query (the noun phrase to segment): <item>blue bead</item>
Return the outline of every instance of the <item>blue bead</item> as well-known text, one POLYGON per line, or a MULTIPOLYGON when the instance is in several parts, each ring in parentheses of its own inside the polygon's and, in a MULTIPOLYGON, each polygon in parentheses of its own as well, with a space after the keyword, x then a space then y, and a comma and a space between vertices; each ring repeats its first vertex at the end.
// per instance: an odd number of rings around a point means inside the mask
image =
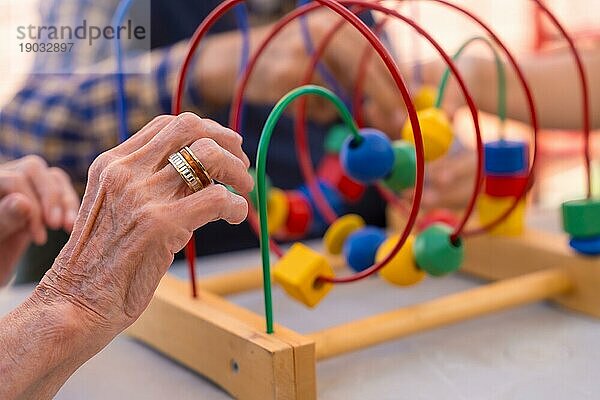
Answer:
POLYGON ((386 135, 375 129, 368 128, 360 130, 363 140, 357 144, 353 137, 347 138, 342 147, 340 157, 342 165, 348 176, 359 182, 366 183, 372 183, 387 176, 392 170, 394 165, 395 157, 391 142, 386 135))
POLYGON ((571 238, 569 243, 572 248, 579 253, 592 256, 600 255, 600 235, 592 238, 571 238))
POLYGON ((374 264, 377 251, 379 247, 386 239, 386 235, 384 230, 376 227, 369 226, 352 233, 346 240, 343 247, 343 252, 348 266, 357 272, 359 272, 366 269, 374 264))
MULTIPOLYGON (((345 203, 340 193, 329 184, 319 179, 319 186, 328 203, 338 216, 345 214, 345 203)), ((316 206, 316 203, 307 186, 308 185, 302 185, 298 190, 303 194, 304 194, 309 201, 314 214, 313 225, 311 228, 311 232, 316 233, 320 232, 326 228, 327 224, 324 217, 321 214, 319 210, 316 206)))
POLYGON ((525 142, 515 141, 500 140, 491 142, 485 144, 485 170, 486 174, 517 174, 527 172, 529 165, 529 155, 528 146, 525 142))

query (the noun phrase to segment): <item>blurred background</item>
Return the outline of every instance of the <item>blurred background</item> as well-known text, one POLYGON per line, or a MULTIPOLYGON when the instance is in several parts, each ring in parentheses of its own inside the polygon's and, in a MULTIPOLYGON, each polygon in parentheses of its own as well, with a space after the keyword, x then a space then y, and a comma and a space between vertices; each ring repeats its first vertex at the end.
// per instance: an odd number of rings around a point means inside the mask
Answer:
MULTIPOLYGON (((523 56, 533 52, 556 52, 564 43, 549 23, 542 18, 530 0, 458 0, 454 2, 465 6, 489 23, 516 54, 523 56)), ((541 147, 542 163, 535 195, 536 202, 548 207, 556 206, 563 200, 567 192, 571 198, 583 192, 583 177, 580 153, 582 136, 575 132, 545 132, 544 136, 553 140, 544 140, 541 147)), ((451 53, 467 38, 479 32, 475 26, 456 13, 427 2, 407 2, 388 1, 388 6, 392 6, 418 20, 451 53)), ((546 0, 546 5, 558 14, 560 19, 581 44, 600 39, 600 0, 546 0)), ((0 46, 0 108, 10 99, 26 76, 33 59, 33 52, 8 63, 10 40, 1 40, 0 46)), ((426 62, 436 57, 433 49, 414 35, 405 25, 396 22, 387 24, 389 36, 403 62, 426 62)), ((0 0, 0 34, 5 39, 15 34, 8 22, 24 14, 31 23, 36 23, 41 0, 0 0)), ((254 7, 273 12, 293 6, 293 1, 254 0, 254 7)), ((461 120, 459 111, 457 122, 460 133, 466 143, 472 142, 472 123, 467 119, 461 120)), ((521 136, 530 135, 527 125, 514 123, 509 125, 511 132, 521 136)), ((489 57, 489 50, 476 46, 468 52, 481 53, 481 57, 489 57)), ((493 117, 482 115, 483 122, 490 125, 496 122, 493 117)), ((494 129, 484 129, 488 132, 494 129)))

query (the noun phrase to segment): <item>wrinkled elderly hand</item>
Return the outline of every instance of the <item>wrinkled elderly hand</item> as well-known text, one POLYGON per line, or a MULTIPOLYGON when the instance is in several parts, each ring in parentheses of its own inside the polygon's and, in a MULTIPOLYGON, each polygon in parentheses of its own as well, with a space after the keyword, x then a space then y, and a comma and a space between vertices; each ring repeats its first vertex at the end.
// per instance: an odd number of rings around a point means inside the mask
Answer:
POLYGON ((51 398, 74 371, 104 347, 119 333, 135 321, 147 306, 160 280, 171 264, 175 253, 181 250, 190 239, 193 231, 210 222, 222 219, 234 224, 240 224, 247 216, 248 206, 244 198, 227 190, 223 185, 213 184, 193 194, 167 158, 188 144, 215 180, 230 185, 239 193, 247 193, 253 189, 253 180, 247 172, 249 160, 242 150, 242 139, 237 133, 191 114, 183 114, 177 117, 165 116, 157 118, 124 143, 98 157, 89 170, 88 185, 70 238, 53 265, 28 300, 0 321, 0 398, 51 398))
POLYGON ((188 144, 215 180, 230 185, 241 194, 252 190, 253 180, 247 172, 250 162, 241 149, 242 139, 238 134, 215 123, 190 114, 183 114, 178 117, 164 116, 156 119, 125 143, 99 156, 90 169, 88 183, 82 206, 71 237, 52 268, 42 280, 36 292, 44 302, 65 301, 80 309, 82 318, 108 337, 114 336, 135 321, 147 306, 160 280, 172 262, 175 253, 183 249, 195 230, 212 221, 223 219, 233 224, 240 224, 247 217, 248 206, 245 199, 227 190, 223 185, 215 184, 193 194, 168 161, 169 156, 188 144))
POLYGON ((70 179, 64 171, 58 168, 50 168, 43 159, 37 156, 29 156, 0 165, 0 286, 8 280, 16 263, 31 242, 41 245, 47 241, 47 229, 63 229, 70 233, 79 208, 79 199, 71 184, 70 179))

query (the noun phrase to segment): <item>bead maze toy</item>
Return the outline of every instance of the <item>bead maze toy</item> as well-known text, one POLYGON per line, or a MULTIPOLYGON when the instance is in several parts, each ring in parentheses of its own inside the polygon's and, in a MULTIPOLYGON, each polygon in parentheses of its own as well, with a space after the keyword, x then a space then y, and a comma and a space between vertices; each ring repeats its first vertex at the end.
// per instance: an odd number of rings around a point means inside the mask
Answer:
MULTIPOLYGON (((587 198, 563 204, 564 228, 570 239, 569 245, 564 237, 525 229, 526 195, 533 182, 536 157, 538 123, 532 93, 516 60, 493 30, 470 11, 445 0, 428 0, 460 13, 482 28, 486 35, 469 40, 451 57, 416 21, 379 2, 319 0, 301 5, 274 25, 271 33, 244 63, 233 101, 230 128, 240 132, 244 92, 255 65, 267 45, 288 24, 320 8, 327 8, 342 17, 317 46, 305 37, 311 61, 303 82, 279 101, 265 124, 259 145, 255 173, 256 187, 249 200, 259 211, 251 210, 249 220, 260 237, 263 266, 195 280, 193 240, 187 247, 191 278, 191 291, 185 283, 170 276, 165 276, 145 314, 129 329, 129 334, 211 380, 238 399, 316 399, 316 362, 423 331, 537 301, 550 300, 569 309, 600 318, 600 200, 593 198, 590 188, 587 198), (361 319, 313 333, 298 333, 274 323, 271 293, 272 281, 282 287, 291 298, 313 308, 337 285, 354 283, 378 273, 383 282, 401 287, 415 285, 428 276, 439 277, 458 271, 495 282, 470 290, 361 319), (441 107, 446 83, 451 72, 469 105, 477 140, 478 160, 472 194, 461 218, 443 209, 418 217, 424 184, 425 163, 445 156, 453 141, 452 125, 441 107), (430 43, 449 66, 436 92, 423 87, 412 95, 394 59, 376 35, 391 18, 404 22, 430 43), (491 49, 497 61, 499 94, 498 115, 501 122, 498 140, 483 144, 476 105, 454 62, 471 43, 481 41, 491 49), (392 142, 385 134, 363 124, 361 99, 368 60, 373 50, 387 66, 405 103, 409 118, 401 134, 402 140, 392 142), (336 32, 349 22, 373 47, 364 51, 352 98, 352 113, 335 92, 309 84, 316 70, 325 68, 319 59, 336 32), (302 170, 306 186, 288 192, 272 186, 266 174, 268 148, 275 126, 285 109, 298 99, 294 137, 302 170), (505 78, 504 65, 497 50, 501 50, 514 69, 526 95, 534 134, 532 151, 526 142, 505 140, 502 123, 506 117, 505 78), (326 155, 316 173, 307 148, 306 95, 322 96, 336 107, 344 124, 333 127, 325 141, 326 155), (394 211, 404 216, 405 224, 386 230, 367 225, 361 216, 343 213, 344 202, 357 201, 368 185, 375 185, 394 211), (226 301, 223 296, 262 288, 264 293, 265 317, 226 301), (297 242, 284 252, 270 236, 300 239, 313 227, 328 227, 323 239, 324 253, 297 242), (384 14, 384 18, 371 30, 356 15, 366 9, 384 14), (412 206, 405 208, 396 195, 406 189, 413 191, 412 206), (475 212, 479 215, 479 228, 468 223, 475 212), (271 252, 279 258, 271 265, 271 252)), ((173 114, 180 114, 185 80, 193 54, 214 22, 243 0, 225 0, 204 20, 192 38, 173 101, 173 114)), ((532 0, 567 39, 576 61, 583 86, 584 134, 589 142, 589 102, 585 72, 574 44, 555 16, 539 0, 532 0)), ((586 168, 591 164, 590 147, 585 145, 586 168)), ((588 186, 592 182, 588 167, 588 186)))

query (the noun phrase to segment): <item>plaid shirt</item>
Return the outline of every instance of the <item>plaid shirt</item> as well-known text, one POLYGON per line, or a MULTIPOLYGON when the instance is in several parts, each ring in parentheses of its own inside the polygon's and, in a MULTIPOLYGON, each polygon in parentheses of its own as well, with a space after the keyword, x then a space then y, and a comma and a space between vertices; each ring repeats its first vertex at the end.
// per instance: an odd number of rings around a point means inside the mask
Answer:
MULTIPOLYGON (((106 54, 79 52, 68 56, 44 57, 42 62, 35 62, 34 72, 14 97, 0 112, 0 157, 3 161, 22 157, 29 154, 37 154, 45 158, 50 165, 61 167, 67 171, 80 189, 85 184, 88 168, 97 155, 117 144, 118 123, 115 62, 111 57, 112 48, 106 48, 106 54), (78 72, 70 74, 39 74, 43 68, 48 68, 50 64, 54 71, 59 66, 62 71, 78 72), (90 59, 97 63, 93 68, 94 74, 82 73, 81 69, 90 64, 90 59)), ((171 113, 171 98, 179 69, 187 48, 185 41, 170 47, 134 56, 126 56, 126 63, 150 63, 149 74, 127 74, 126 79, 126 95, 128 107, 128 125, 131 132, 136 132, 156 115, 171 113)), ((97 24, 109 24, 117 2, 82 0, 79 7, 73 7, 74 2, 57 0, 41 3, 54 5, 42 11, 45 24, 70 25, 85 18, 97 24)), ((186 95, 186 102, 199 106, 199 94, 189 89, 186 95)), ((196 86, 191 82, 190 87, 196 86)))

